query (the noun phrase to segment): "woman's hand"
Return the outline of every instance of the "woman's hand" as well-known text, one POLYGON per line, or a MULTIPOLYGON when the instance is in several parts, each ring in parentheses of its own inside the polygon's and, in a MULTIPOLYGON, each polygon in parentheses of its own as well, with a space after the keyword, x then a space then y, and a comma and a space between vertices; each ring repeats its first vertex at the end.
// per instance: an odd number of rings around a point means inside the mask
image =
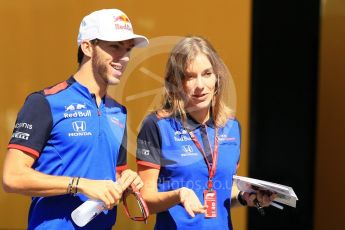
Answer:
POLYGON ((207 208, 204 204, 203 206, 200 201, 194 192, 194 191, 188 188, 184 187, 183 187, 177 190, 180 197, 179 198, 181 203, 182 204, 189 215, 194 218, 196 213, 197 214, 205 213, 207 208))
POLYGON ((261 207, 268 207, 271 203, 276 197, 276 194, 269 191, 263 190, 257 190, 256 193, 250 193, 244 192, 241 194, 243 201, 244 199, 249 207, 254 207, 256 206, 256 202, 258 202, 261 207))

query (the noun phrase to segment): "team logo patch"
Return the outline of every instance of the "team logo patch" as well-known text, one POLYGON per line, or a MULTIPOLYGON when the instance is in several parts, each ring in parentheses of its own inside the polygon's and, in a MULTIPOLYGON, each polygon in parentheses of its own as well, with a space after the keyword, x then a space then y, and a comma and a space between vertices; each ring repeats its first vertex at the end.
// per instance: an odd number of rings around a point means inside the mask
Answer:
POLYGON ((193 152, 193 149, 191 145, 183 145, 182 148, 185 153, 190 152, 188 153, 193 152))
POLYGON ((87 131, 87 129, 86 122, 84 121, 74 121, 76 122, 72 122, 72 127, 74 131, 75 132, 72 132, 68 133, 68 136, 74 136, 72 137, 79 136, 91 136, 92 134, 92 133, 87 131))
POLYGON ((79 132, 84 132, 86 129, 86 122, 84 121, 75 121, 77 122, 72 122, 72 124, 74 131, 79 132))
POLYGON ((234 137, 229 137, 225 134, 221 134, 220 136, 219 134, 218 140, 220 141, 224 141, 231 142, 236 140, 236 138, 234 137))
POLYGON ((141 154, 147 156, 151 153, 150 152, 148 149, 141 149, 141 154))
POLYGON ((25 140, 28 140, 30 136, 30 134, 22 132, 17 131, 11 135, 13 136, 11 137, 25 140))
POLYGON ((86 109, 86 105, 85 104, 73 103, 67 106, 65 106, 65 112, 78 110, 85 109, 86 109))
POLYGON ((86 110, 87 108, 86 104, 76 103, 72 103, 72 104, 65 106, 65 113, 63 114, 64 118, 72 118, 87 117, 91 117, 91 110, 86 110))
POLYGON ((181 153, 181 156, 184 157, 193 156, 197 156, 197 155, 196 151, 195 153, 192 146, 190 145, 183 145, 182 148, 183 153, 181 153))
POLYGON ((125 15, 124 14, 119 16, 114 17, 115 28, 118 30, 128 30, 132 32, 132 28, 129 18, 125 15))
POLYGON ((126 15, 122 14, 122 15, 115 17, 114 16, 114 21, 117 22, 123 22, 130 23, 129 19, 126 15))
POLYGON ((183 129, 184 130, 178 130, 174 132, 174 140, 177 142, 182 142, 191 140, 191 139, 187 131, 183 129))
POLYGON ((34 125, 30 124, 24 122, 20 122, 22 123, 17 123, 15 124, 15 128, 21 128, 30 129, 30 130, 34 127, 32 126, 34 125))

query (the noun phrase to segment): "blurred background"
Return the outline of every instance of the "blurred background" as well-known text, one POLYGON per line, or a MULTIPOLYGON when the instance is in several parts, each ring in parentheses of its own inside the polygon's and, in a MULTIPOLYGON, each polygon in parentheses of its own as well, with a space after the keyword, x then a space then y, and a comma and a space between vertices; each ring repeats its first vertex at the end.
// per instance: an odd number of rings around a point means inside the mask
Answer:
MULTIPOLYGON (((12 132, 17 113, 29 93, 65 80, 77 70, 77 35, 81 19, 92 11, 104 8, 118 8, 124 11, 131 19, 135 32, 147 36, 151 41, 149 48, 133 50, 131 62, 119 86, 110 88, 109 92, 128 108, 129 151, 128 158, 130 167, 135 169, 135 139, 142 120, 159 102, 163 83, 162 77, 168 52, 182 35, 200 35, 208 39, 218 51, 231 72, 235 95, 233 105, 242 128, 241 160, 238 175, 267 180, 293 187, 298 197, 297 208, 285 207, 283 211, 269 207, 265 217, 260 217, 256 211, 240 208, 231 210, 234 229, 240 230, 279 229, 321 230, 325 229, 340 230, 345 229, 344 199, 342 193, 345 183, 345 144, 345 76, 345 45, 345 6, 345 0, 292 0, 288 1, 232 0, 209 1, 203 0, 181 1, 128 0, 124 1, 96 0, 0 0, 0 80, 1 84, 0 97, 0 149, 4 155, 12 132)), ((0 189, 0 229, 26 229, 28 209, 31 198, 14 194, 6 194, 0 189)), ((122 205, 120 205, 115 229, 153 229, 154 216, 150 217, 148 225, 129 220, 124 214, 122 205)), ((1 170, 4 157, 0 158, 1 170)))

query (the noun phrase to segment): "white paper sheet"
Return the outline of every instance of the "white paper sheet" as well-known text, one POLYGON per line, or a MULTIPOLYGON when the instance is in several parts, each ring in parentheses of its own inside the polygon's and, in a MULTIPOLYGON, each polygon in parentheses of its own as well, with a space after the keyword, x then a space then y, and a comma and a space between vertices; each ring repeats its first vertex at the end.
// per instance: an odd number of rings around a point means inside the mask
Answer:
POLYGON ((298 199, 295 193, 291 187, 279 184, 261 180, 256 179, 247 177, 238 176, 234 175, 236 176, 233 176, 234 182, 237 186, 239 190, 250 193, 252 192, 256 192, 257 188, 261 190, 269 190, 269 191, 277 193, 277 196, 274 201, 293 207, 296 207, 296 203, 298 199))

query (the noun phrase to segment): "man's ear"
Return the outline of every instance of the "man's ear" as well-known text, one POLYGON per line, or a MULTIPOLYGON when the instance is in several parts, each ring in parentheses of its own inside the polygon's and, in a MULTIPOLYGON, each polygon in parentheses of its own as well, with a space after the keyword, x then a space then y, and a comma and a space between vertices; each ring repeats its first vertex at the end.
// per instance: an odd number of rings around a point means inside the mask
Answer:
POLYGON ((92 54, 94 47, 91 43, 90 41, 82 41, 80 45, 81 48, 85 56, 89 57, 89 59, 92 55, 92 54))

